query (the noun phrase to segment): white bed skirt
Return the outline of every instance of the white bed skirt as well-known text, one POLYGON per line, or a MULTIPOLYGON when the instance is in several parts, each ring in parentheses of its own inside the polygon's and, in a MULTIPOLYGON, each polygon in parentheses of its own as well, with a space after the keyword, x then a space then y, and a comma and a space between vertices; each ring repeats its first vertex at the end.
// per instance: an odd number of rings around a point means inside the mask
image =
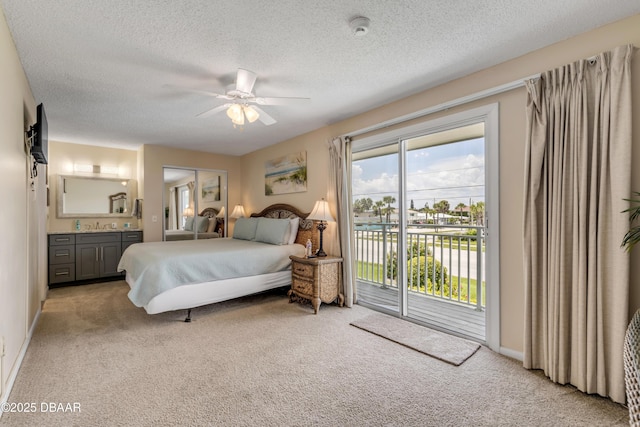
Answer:
MULTIPOLYGON (((208 282, 197 284, 179 286, 154 297, 144 308, 148 314, 156 314, 169 311, 187 309, 224 301, 280 287, 291 285, 291 270, 286 270, 268 274, 208 282)), ((131 280, 127 271, 126 278, 127 283, 131 285, 131 280)))

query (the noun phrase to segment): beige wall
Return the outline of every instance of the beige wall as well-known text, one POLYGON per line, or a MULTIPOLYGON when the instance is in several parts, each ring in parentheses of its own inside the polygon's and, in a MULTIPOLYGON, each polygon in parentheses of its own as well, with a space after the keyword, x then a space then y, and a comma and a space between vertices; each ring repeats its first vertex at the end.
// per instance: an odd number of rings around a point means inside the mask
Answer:
MULTIPOLYGON (((640 46, 640 14, 534 52, 455 81, 445 84, 358 116, 244 156, 243 161, 244 204, 254 211, 276 202, 289 203, 304 210, 310 210, 315 200, 326 196, 328 154, 324 142, 330 137, 348 134, 375 124, 434 106, 487 89, 509 83, 537 73, 629 43, 640 46), (265 196, 263 185, 264 161, 277 156, 301 150, 306 148, 308 159, 308 192, 283 196, 265 196)), ((523 285, 522 216, 522 192, 524 181, 525 89, 520 88, 441 113, 431 115, 423 120, 431 119, 492 102, 500 102, 500 211, 501 224, 500 259, 501 347, 514 354, 522 352, 524 323, 523 318, 524 290, 523 285)), ((640 306, 640 287, 634 285, 640 280, 640 254, 637 250, 632 256, 631 295, 629 307, 632 313, 640 306)), ((640 110, 640 54, 636 53, 633 62, 633 94, 635 117, 640 110)), ((640 120, 636 120, 633 130, 634 161, 640 161, 640 120)), ((635 167, 631 187, 640 191, 640 174, 635 167)))
POLYGON ((0 401, 7 399, 7 389, 18 370, 22 351, 28 342, 31 330, 40 309, 40 303, 44 298, 46 267, 45 202, 46 196, 45 167, 37 166, 38 175, 34 180, 30 176, 30 156, 26 153, 24 139, 26 129, 35 122, 36 104, 20 62, 3 14, 0 9, 0 100, 0 169, 2 173, 2 188, 4 201, 0 214, 0 220, 3 225, 0 242, 0 346, 4 343, 5 353, 0 359, 0 401))
MULTIPOLYGON (((73 168, 74 164, 82 164, 118 167, 121 171, 117 178, 138 180, 138 152, 133 150, 118 149, 80 144, 75 144, 56 141, 49 141, 49 160, 48 171, 50 196, 49 194, 50 205, 48 211, 48 218, 47 231, 74 231, 76 218, 57 218, 58 175, 75 175, 89 177, 116 177, 112 175, 91 174, 83 173, 75 173, 73 168)), ((122 229, 125 223, 130 223, 134 228, 138 226, 137 218, 127 217, 108 217, 102 218, 80 218, 81 225, 94 224, 98 221, 102 224, 109 224, 116 222, 118 229, 122 229)), ((138 184, 136 184, 136 192, 132 197, 136 197, 138 184)))
POLYGON ((164 214, 163 199, 164 186, 163 179, 163 166, 167 166, 222 170, 227 171, 227 178, 228 184, 227 193, 228 197, 227 206, 232 206, 242 203, 242 166, 240 157, 213 154, 151 145, 144 145, 140 151, 143 166, 140 172, 144 175, 141 179, 142 185, 141 190, 144 195, 143 214, 144 241, 146 242, 162 240, 162 218, 164 214), (152 221, 155 216, 157 221, 152 221))

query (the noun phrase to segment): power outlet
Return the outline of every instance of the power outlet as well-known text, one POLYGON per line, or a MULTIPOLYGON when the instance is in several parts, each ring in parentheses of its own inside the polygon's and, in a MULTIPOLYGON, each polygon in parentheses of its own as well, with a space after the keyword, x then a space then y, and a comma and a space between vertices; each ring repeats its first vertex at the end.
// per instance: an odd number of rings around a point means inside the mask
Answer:
POLYGON ((117 228, 117 224, 118 223, 115 222, 111 223, 111 227, 112 229, 116 229, 117 228))
POLYGON ((154 222, 154 223, 158 221, 158 217, 157 215, 153 215, 152 218, 152 222, 154 222))

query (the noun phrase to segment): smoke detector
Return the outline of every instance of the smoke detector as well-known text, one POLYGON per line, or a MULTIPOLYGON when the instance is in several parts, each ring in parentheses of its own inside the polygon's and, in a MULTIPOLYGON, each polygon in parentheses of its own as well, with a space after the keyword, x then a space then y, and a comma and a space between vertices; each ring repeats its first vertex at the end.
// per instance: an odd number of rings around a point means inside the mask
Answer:
POLYGON ((353 35, 357 37, 361 37, 367 34, 369 30, 370 20, 365 17, 356 17, 351 20, 349 24, 353 35))

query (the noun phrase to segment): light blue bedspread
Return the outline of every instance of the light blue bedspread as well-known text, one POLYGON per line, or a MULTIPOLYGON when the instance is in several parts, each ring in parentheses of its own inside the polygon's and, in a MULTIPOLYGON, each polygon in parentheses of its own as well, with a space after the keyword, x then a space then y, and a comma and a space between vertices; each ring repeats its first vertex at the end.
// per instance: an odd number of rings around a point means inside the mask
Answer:
POLYGON ((291 264, 290 255, 304 256, 305 248, 301 245, 272 245, 258 242, 226 238, 216 239, 143 243, 131 245, 124 252, 118 266, 118 271, 126 271, 131 282, 131 289, 128 295, 131 301, 138 307, 144 307, 156 296, 166 291, 179 286, 207 282, 217 280, 251 276, 276 272, 288 269, 291 264))

